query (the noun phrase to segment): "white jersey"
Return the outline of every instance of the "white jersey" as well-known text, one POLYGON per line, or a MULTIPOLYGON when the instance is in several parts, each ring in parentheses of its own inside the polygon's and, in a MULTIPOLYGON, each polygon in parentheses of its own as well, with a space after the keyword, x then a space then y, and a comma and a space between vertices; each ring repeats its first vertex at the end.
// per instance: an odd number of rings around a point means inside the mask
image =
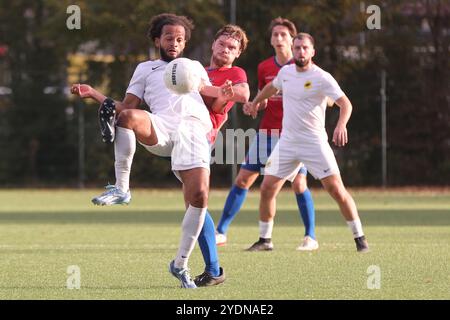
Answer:
POLYGON ((334 78, 327 72, 313 64, 310 69, 304 72, 297 72, 295 63, 283 67, 271 84, 279 90, 282 90, 283 104, 282 136, 291 140, 300 142, 305 141, 327 141, 328 137, 325 128, 325 113, 327 105, 327 96, 335 101, 345 95, 334 78))
MULTIPOLYGON (((156 60, 154 61, 147 61, 139 64, 136 69, 130 82, 126 92, 132 94, 145 101, 153 114, 165 119, 173 125, 171 129, 175 129, 178 125, 181 119, 192 117, 199 119, 204 122, 206 127, 212 126, 208 110, 204 104, 202 97, 198 91, 183 95, 177 95, 169 91, 165 85, 163 80, 163 76, 165 68, 168 63, 162 60, 156 60)), ((205 84, 211 85, 206 71, 198 61, 195 61, 195 65, 205 84)))

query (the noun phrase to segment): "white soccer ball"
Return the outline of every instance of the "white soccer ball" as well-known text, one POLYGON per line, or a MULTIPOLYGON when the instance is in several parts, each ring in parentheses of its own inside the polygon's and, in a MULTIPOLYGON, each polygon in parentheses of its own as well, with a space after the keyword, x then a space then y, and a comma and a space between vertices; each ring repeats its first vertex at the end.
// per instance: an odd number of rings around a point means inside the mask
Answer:
POLYGON ((194 91, 198 91, 201 82, 200 73, 196 67, 195 62, 189 59, 185 58, 177 58, 170 62, 166 67, 164 73, 164 82, 167 88, 174 93, 180 95, 189 93, 194 91))

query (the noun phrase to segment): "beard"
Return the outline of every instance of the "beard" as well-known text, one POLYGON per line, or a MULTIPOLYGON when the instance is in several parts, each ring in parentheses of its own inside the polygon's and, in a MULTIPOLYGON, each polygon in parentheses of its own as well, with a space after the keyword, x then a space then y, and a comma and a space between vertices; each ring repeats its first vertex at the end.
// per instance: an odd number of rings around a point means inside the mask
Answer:
POLYGON ((175 59, 181 57, 183 55, 183 51, 182 51, 175 57, 169 56, 164 49, 160 48, 159 47, 159 52, 161 60, 162 60, 166 62, 170 62, 175 59))
POLYGON ((309 64, 310 60, 311 59, 306 59, 302 60, 298 59, 295 59, 295 63, 297 66, 302 68, 309 64))
POLYGON ((220 68, 221 67, 225 66, 227 63, 228 62, 227 59, 222 58, 214 56, 212 58, 215 65, 220 68))

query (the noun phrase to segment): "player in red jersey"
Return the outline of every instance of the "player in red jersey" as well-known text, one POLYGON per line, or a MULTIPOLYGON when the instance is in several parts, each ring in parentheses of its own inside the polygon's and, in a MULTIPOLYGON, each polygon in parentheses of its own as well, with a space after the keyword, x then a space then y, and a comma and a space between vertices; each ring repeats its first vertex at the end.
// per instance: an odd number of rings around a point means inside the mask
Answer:
MULTIPOLYGON (((244 103, 248 101, 250 94, 246 73, 243 69, 233 65, 234 61, 245 51, 248 41, 246 34, 241 28, 235 25, 226 25, 216 33, 212 47, 212 53, 210 64, 206 69, 211 83, 215 86, 221 87, 226 90, 223 86, 226 82, 231 86, 233 93, 231 100, 226 100, 218 98, 214 101, 210 101, 204 97, 206 105, 210 113, 213 129, 210 138, 211 146, 214 142, 218 132, 227 119, 229 111, 236 102, 244 103)), ((205 286, 210 286, 219 284, 225 280, 223 269, 219 266, 215 236, 215 226, 210 214, 207 213, 203 227, 198 238, 199 245, 205 262, 205 271, 194 279, 194 281, 198 287, 205 286)))
MULTIPOLYGON (((260 109, 265 109, 265 113, 261 121, 258 135, 250 147, 246 158, 241 168, 233 186, 227 198, 221 218, 217 228, 216 241, 217 245, 224 245, 227 240, 226 235, 229 225, 245 200, 248 190, 262 172, 268 157, 278 140, 282 125, 283 110, 281 93, 260 104, 260 109)), ((275 51, 275 55, 261 62, 258 66, 258 86, 260 90, 275 78, 281 68, 285 65, 293 62, 292 47, 292 41, 297 32, 295 25, 290 21, 280 17, 273 20, 270 25, 271 43, 275 51)), ((305 167, 302 167, 292 184, 292 188, 295 193, 301 217, 305 226, 305 234, 302 242, 297 249, 307 251, 318 249, 318 243, 315 238, 314 230, 315 218, 314 207, 311 193, 307 187, 306 176, 307 172, 305 167)), ((260 242, 251 248, 252 251, 267 250, 273 250, 271 239, 273 220, 269 222, 260 221, 260 242)))
POLYGON ((211 138, 211 142, 215 141, 217 133, 228 118, 228 113, 236 102, 244 103, 248 101, 250 94, 246 72, 241 68, 233 65, 234 62, 246 48, 248 41, 245 32, 239 27, 235 25, 226 25, 216 33, 212 47, 212 54, 210 64, 206 69, 211 83, 215 86, 221 86, 228 81, 232 86, 234 94, 233 99, 226 102, 217 98, 213 106, 209 101, 204 101, 208 108, 213 126, 213 132, 211 138))

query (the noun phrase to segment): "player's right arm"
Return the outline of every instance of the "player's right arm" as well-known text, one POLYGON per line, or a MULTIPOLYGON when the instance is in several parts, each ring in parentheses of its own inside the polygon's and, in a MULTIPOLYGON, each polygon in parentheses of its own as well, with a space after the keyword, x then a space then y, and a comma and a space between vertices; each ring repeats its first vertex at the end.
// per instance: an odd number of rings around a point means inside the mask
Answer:
MULTIPOLYGON (((87 98, 91 98, 95 100, 101 104, 107 97, 97 90, 86 84, 73 84, 71 88, 71 93, 78 95, 83 99, 87 98)), ((137 109, 141 103, 141 99, 134 95, 129 93, 128 92, 122 102, 115 101, 115 105, 117 114, 126 109, 137 109)))
POLYGON ((245 104, 244 109, 244 113, 248 115, 250 115, 254 118, 256 118, 259 107, 261 103, 277 93, 279 90, 270 82, 259 92, 252 102, 249 102, 245 104))
MULTIPOLYGON (((266 70, 264 67, 264 62, 262 62, 258 64, 257 71, 258 89, 258 93, 262 90, 267 83, 266 80, 266 70)), ((266 109, 267 105, 268 99, 265 99, 259 104, 258 111, 266 109)))
MULTIPOLYGON (((258 107, 258 111, 263 110, 267 108, 268 99, 266 99, 262 101, 261 102, 258 107)), ((258 90, 258 94, 260 91, 262 90, 258 90)))

